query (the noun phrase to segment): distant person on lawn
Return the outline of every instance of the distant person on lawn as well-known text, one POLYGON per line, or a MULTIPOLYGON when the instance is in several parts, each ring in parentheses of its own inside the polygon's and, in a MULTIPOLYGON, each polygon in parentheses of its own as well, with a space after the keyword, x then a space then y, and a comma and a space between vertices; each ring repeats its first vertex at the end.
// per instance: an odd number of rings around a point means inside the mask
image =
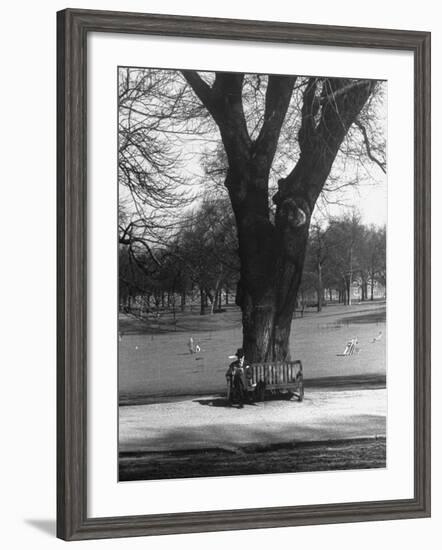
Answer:
POLYGON ((190 353, 191 354, 195 353, 195 349, 193 337, 191 336, 189 339, 188 346, 190 353))
POLYGON ((248 396, 247 387, 248 387, 251 375, 250 366, 245 364, 245 358, 243 349, 239 348, 235 354, 236 360, 230 364, 226 372, 227 388, 227 395, 228 399, 232 404, 237 402, 239 408, 243 408, 245 400, 248 401, 248 396))

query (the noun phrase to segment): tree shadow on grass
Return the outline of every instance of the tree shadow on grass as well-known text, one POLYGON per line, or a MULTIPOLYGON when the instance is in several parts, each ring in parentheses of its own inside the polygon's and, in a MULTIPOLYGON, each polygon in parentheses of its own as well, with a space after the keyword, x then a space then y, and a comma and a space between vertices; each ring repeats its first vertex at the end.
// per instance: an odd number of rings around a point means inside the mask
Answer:
POLYGON ((248 475, 378 468, 386 468, 385 418, 374 415, 358 415, 343 422, 343 431, 336 428, 334 423, 327 422, 323 425, 298 426, 287 433, 287 426, 264 428, 259 425, 244 426, 242 430, 237 431, 228 426, 210 425, 187 428, 180 427, 161 433, 157 442, 153 441, 149 448, 158 450, 125 452, 119 454, 119 481, 248 475), (347 430, 361 425, 371 426, 370 430, 347 430), (179 441, 183 444, 173 448, 164 444, 179 441))

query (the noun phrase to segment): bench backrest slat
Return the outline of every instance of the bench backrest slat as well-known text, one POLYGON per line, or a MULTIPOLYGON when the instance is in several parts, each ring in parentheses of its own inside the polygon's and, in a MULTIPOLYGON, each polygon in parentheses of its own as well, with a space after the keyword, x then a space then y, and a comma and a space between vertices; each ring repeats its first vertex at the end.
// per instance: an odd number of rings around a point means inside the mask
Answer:
POLYGON ((299 372, 302 372, 302 365, 301 361, 297 360, 296 361, 264 363, 255 363, 250 365, 252 373, 251 379, 253 384, 257 384, 259 381, 263 381, 267 384, 274 385, 278 385, 293 382, 295 381, 299 372))

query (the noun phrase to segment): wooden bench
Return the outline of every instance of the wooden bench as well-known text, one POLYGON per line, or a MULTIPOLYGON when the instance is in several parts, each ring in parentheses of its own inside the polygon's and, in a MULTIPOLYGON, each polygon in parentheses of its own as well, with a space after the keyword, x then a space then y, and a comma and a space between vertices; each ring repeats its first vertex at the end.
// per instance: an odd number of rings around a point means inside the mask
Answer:
POLYGON ((276 392, 282 390, 286 390, 292 392, 297 396, 299 401, 303 401, 304 393, 303 368, 300 360, 287 362, 255 363, 250 365, 250 370, 248 374, 249 382, 249 391, 254 391, 256 400, 264 401, 266 391, 276 392))

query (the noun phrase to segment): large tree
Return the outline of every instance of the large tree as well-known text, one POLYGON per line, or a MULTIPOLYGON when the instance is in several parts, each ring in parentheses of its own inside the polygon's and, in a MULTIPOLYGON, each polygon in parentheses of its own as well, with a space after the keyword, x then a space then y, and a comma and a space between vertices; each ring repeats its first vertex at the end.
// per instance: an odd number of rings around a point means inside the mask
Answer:
POLYGON ((295 154, 297 161, 292 170, 278 181, 278 191, 272 196, 274 207, 269 202, 269 177, 283 125, 297 80, 296 76, 268 76, 265 94, 265 107, 259 132, 252 136, 249 130, 243 102, 243 86, 245 77, 243 73, 216 73, 213 82, 209 82, 196 71, 181 71, 184 77, 214 120, 220 133, 228 164, 225 183, 231 202, 237 226, 240 263, 240 280, 238 284, 237 301, 242 310, 243 344, 248 361, 285 360, 289 357, 289 340, 292 318, 302 274, 310 223, 313 211, 344 139, 373 92, 376 81, 335 78, 309 78, 303 89, 295 154))

